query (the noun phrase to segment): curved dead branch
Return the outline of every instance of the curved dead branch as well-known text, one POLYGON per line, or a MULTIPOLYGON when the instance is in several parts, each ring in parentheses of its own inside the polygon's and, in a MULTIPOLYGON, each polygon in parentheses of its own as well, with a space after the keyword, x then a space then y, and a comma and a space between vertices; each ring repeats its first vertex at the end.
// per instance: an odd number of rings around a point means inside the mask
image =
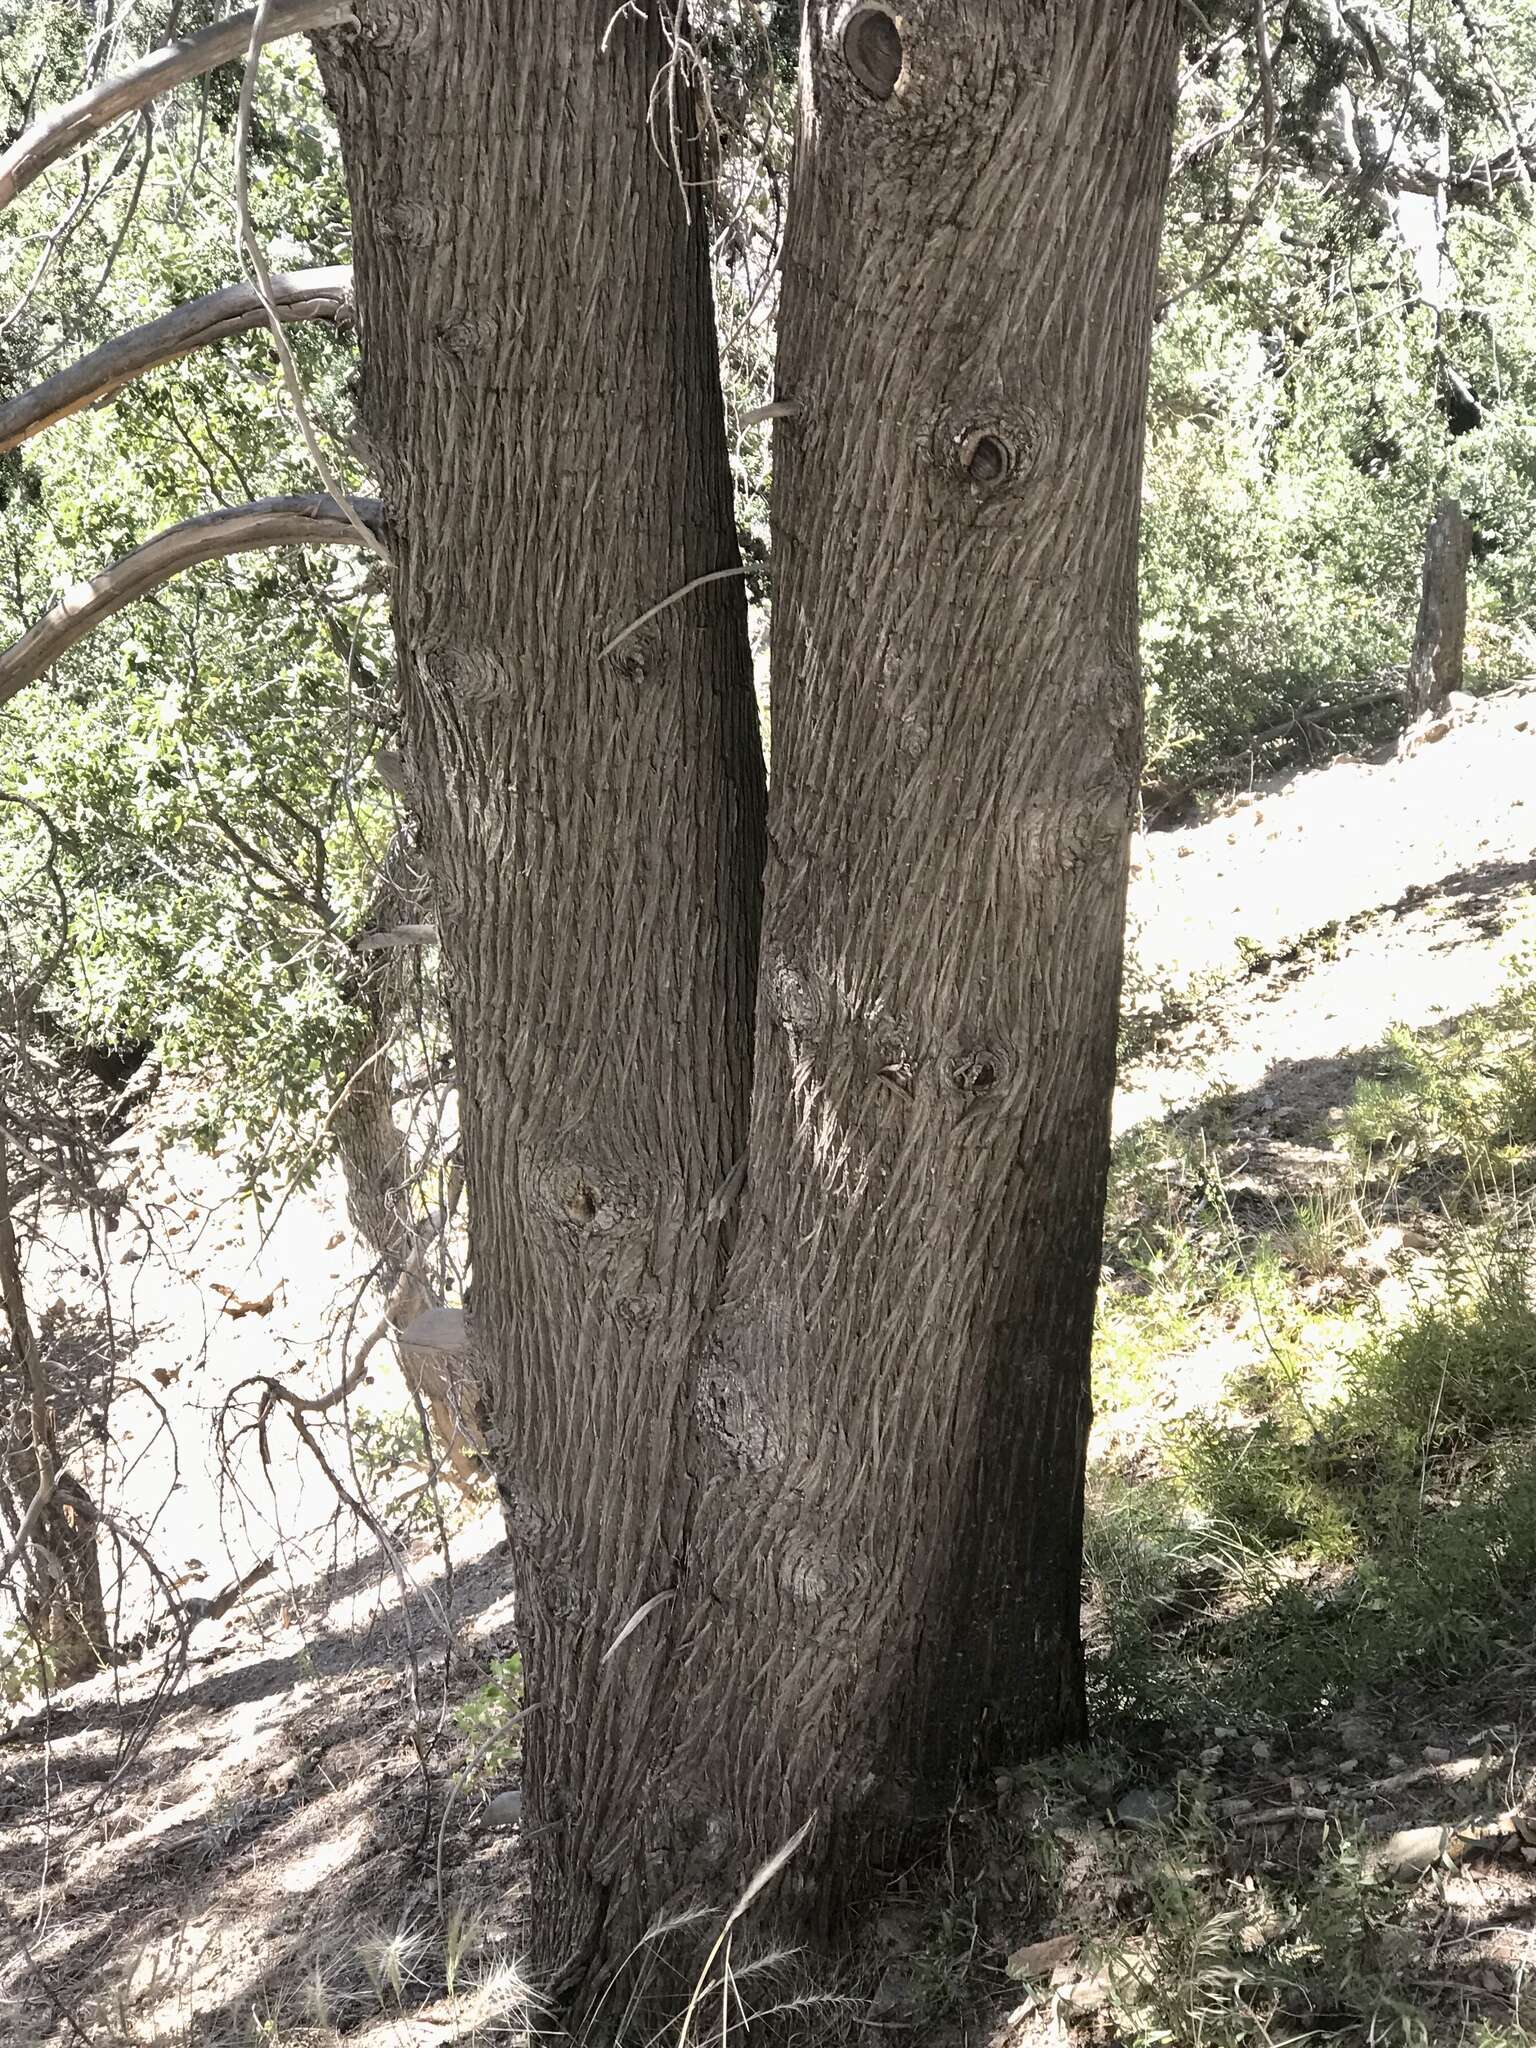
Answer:
MULTIPOLYGON (((70 648, 110 616, 188 568, 205 561, 288 544, 356 545, 357 527, 330 496, 315 494, 265 499, 200 515, 154 536, 89 581, 77 585, 9 647, 0 652, 0 705, 5 703, 54 664, 70 648)), ((377 534, 382 511, 376 500, 353 499, 353 508, 384 553, 377 534)))
MULTIPOLYGON (((250 42, 255 9, 229 16, 197 34, 147 54, 135 64, 47 114, 24 131, 0 159, 0 210, 7 206, 48 167, 89 140, 91 136, 178 85, 245 55, 250 42)), ((351 15, 349 0, 269 0, 264 41, 340 23, 351 15)))
MULTIPOLYGON (((241 332, 266 325, 268 314, 256 285, 241 282, 187 302, 152 321, 119 335, 45 380, 0 405, 0 453, 4 453, 83 408, 106 402, 130 382, 167 362, 241 332)), ((345 321, 352 303, 352 267, 341 265, 270 276, 272 306, 284 323, 317 320, 345 321)))

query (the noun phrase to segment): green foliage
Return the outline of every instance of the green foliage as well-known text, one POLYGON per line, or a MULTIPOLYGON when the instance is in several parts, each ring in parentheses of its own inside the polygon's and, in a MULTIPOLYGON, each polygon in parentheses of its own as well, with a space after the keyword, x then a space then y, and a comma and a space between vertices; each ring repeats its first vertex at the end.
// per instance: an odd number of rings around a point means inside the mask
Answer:
POLYGON ((0 1629, 0 1705, 12 1707, 45 1689, 49 1676, 49 1656, 47 1646, 39 1641, 36 1632, 19 1619, 0 1629))
MULTIPOLYGON (((1514 200, 1452 209, 1443 311, 1426 304, 1410 251, 1385 215, 1349 182, 1324 176, 1329 66, 1300 77, 1295 68, 1306 30, 1294 16, 1280 53, 1293 89, 1283 143, 1298 158, 1290 175, 1270 175, 1241 141, 1201 151, 1195 143, 1242 109, 1250 84, 1241 42, 1184 97, 1180 117, 1187 162, 1171 191, 1162 262, 1165 303, 1153 354, 1144 508, 1142 586, 1149 766, 1172 781, 1248 766, 1252 740, 1258 767, 1321 742, 1372 740, 1393 727, 1396 706, 1366 702, 1401 675, 1415 622, 1425 525, 1438 495, 1458 495, 1475 530, 1467 657, 1470 686, 1491 685, 1536 666, 1536 229, 1514 200), (1475 416, 1458 409, 1457 388, 1475 394, 1475 416), (1291 720, 1321 707, 1330 713, 1316 726, 1291 720)), ((1430 6, 1435 26, 1420 23, 1447 106, 1452 157, 1462 161, 1482 145, 1490 114, 1454 11, 1430 6)), ((1520 100, 1532 79, 1532 9, 1514 6, 1500 22, 1497 54, 1506 87, 1520 100)))
POLYGON ((1340 1363, 1337 1392, 1325 1398, 1280 1367, 1251 1376, 1243 1392, 1252 1412, 1244 1419, 1198 1414, 1168 1429, 1161 1448, 1169 1476, 1156 1486, 1100 1476, 1090 1500, 1089 1568, 1107 1618, 1097 1677, 1101 1706, 1112 1714, 1198 1715, 1225 1709, 1284 1719, 1347 1703, 1360 1687, 1393 1685, 1412 1667, 1473 1668, 1497 1657, 1536 1617, 1536 1322, 1529 1257, 1504 1249, 1452 1276, 1446 1295, 1360 1345, 1340 1363), (1182 1643, 1176 1632, 1198 1617, 1182 1643))
MULTIPOLYGON (((366 771, 367 756, 394 719, 374 579, 353 550, 236 558, 183 576, 97 631, 0 720, 0 785, 41 804, 58 832, 57 874, 70 904, 69 953, 42 1002, 69 1035, 88 1044, 158 1043, 168 1062, 205 1080, 190 1135, 211 1147, 234 1135, 253 1187, 311 1174, 321 1162, 325 1116, 351 1063, 360 1028, 348 941, 372 889, 373 864, 392 827, 391 800, 366 771)), ((59 592, 164 527, 220 503, 317 488, 267 336, 253 332, 164 367, 124 390, 110 406, 65 420, 0 462, 10 573, 0 592, 0 634, 14 636, 59 592)), ((234 221, 227 186, 238 66, 156 108, 151 171, 139 189, 131 169, 109 182, 44 267, 4 339, 11 382, 21 385, 154 312, 231 280, 234 221)), ((251 155, 251 206, 276 266, 345 261, 351 236, 339 155, 312 63, 301 44, 280 42, 263 53, 251 155)), ((25 813, 0 813, 0 886, 6 893, 13 964, 45 958, 57 921, 57 905, 17 902, 16 889, 36 867, 38 827, 25 813)), ((51 9, 5 30, 6 80, 39 63, 67 97, 81 53, 77 14, 51 9)), ((315 415, 333 429, 346 427, 351 344, 318 324, 289 330, 315 415)), ((20 279, 59 208, 57 181, 47 179, 0 216, 0 257, 20 279)), ((132 30, 153 44, 164 25, 147 19, 132 30)), ((335 456, 353 488, 364 481, 337 446, 335 456)))
POLYGON ((465 1791, 478 1791, 508 1776, 522 1756, 521 1729, 523 1706, 523 1681, 520 1655, 515 1654, 492 1661, 487 1681, 452 1710, 454 1723, 468 1745, 468 1757, 458 1774, 458 1782, 465 1791))

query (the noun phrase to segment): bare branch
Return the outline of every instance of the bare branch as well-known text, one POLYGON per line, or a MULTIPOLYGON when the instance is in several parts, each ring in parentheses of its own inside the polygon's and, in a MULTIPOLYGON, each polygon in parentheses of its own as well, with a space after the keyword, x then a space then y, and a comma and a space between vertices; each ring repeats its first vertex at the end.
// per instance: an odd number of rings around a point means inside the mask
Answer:
MULTIPOLYGON (((265 325, 269 315, 257 286, 240 282, 187 302, 154 320, 118 336, 0 406, 0 453, 6 452, 84 407, 105 403, 127 385, 154 368, 229 337, 265 325)), ((341 265, 270 276, 272 307, 284 322, 346 319, 351 307, 352 275, 350 266, 341 265)))
MULTIPOLYGON (((255 285, 225 285, 222 291, 212 291, 111 340, 0 406, 0 455, 87 406, 100 406, 135 379, 195 350, 266 325, 266 308, 255 285)), ((272 273, 272 306, 281 319, 345 319, 352 306, 352 265, 334 264, 325 270, 296 270, 289 276, 272 273)))
MULTIPOLYGON (((87 582, 79 584, 0 655, 0 706, 53 665, 66 651, 112 615, 186 569, 206 561, 289 544, 342 546, 355 543, 357 526, 329 496, 316 494, 266 499, 201 515, 158 534, 87 582)), ((358 499, 351 501, 382 555, 384 549, 376 534, 383 513, 376 500, 358 499)))
MULTIPOLYGON (((53 164, 84 144, 91 136, 174 87, 244 55, 249 45, 255 9, 232 15, 197 34, 146 55, 138 63, 54 110, 26 130, 0 158, 0 211, 53 164)), ((264 37, 269 39, 335 25, 351 17, 350 0, 270 0, 264 37)))

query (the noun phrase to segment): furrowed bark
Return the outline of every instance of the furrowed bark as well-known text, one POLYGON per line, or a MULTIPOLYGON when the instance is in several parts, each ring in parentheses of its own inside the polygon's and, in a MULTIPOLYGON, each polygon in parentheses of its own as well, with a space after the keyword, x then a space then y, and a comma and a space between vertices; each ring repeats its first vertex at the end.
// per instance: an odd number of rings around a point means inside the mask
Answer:
MULTIPOLYGON (((763 787, 740 580, 709 582, 620 640, 623 629, 685 583, 738 563, 708 277, 707 224, 666 161, 668 63, 661 11, 615 13, 608 0, 563 0, 515 12, 473 0, 399 22, 365 10, 359 33, 321 43, 351 180, 362 379, 360 422, 386 501, 407 772, 437 913, 463 1108, 473 1287, 468 1306, 488 1441, 511 1543, 526 1694, 524 1813, 533 1872, 535 1962, 546 1979, 569 1981, 600 1947, 606 1897, 625 1866, 650 1700, 669 1675, 658 1609, 603 1663, 626 1621, 669 1585, 681 1534, 688 1357, 722 1271, 724 1188, 745 1144, 763 787)), ((678 107, 678 137, 694 133, 694 110, 678 107)))
MULTIPOLYGON (((156 535, 87 582, 77 585, 0 654, 0 706, 43 674, 73 646, 112 615, 185 570, 206 561, 287 544, 357 545, 357 526, 331 497, 318 494, 271 498, 203 514, 156 535)), ((353 499, 351 507, 370 532, 377 527, 380 512, 375 500, 353 499)))
MULTIPOLYGON (((252 9, 229 17, 192 36, 149 53, 132 66, 50 112, 24 131, 0 157, 0 211, 6 207, 53 164, 84 145, 93 135, 179 85, 246 55, 256 11, 252 9)), ((270 0, 264 36, 266 42, 339 22, 350 15, 350 0, 270 0)))
MULTIPOLYGON (((102 404, 149 371, 230 336, 267 325, 268 315, 255 285, 242 282, 205 295, 111 340, 49 378, 0 405, 0 453, 4 453, 86 407, 102 404)), ((286 323, 315 320, 345 321, 351 313, 351 266, 331 266, 286 275, 274 273, 271 278, 273 311, 286 323)))
POLYGON ((1171 144, 1173 0, 915 0, 902 8, 808 6, 781 316, 778 389, 796 408, 775 435, 774 772, 748 1172, 725 1295, 697 1377, 691 1457, 701 1480, 677 1611, 678 1656, 632 1870, 645 1910, 612 1916, 617 1952, 657 1905, 692 1896, 726 1908, 754 1869, 814 1817, 816 1832, 776 1878, 765 1913, 812 1930, 942 1808, 965 1769, 991 1751, 1026 1754, 1081 1736, 1080 1515, 1130 826, 1140 750, 1136 561, 1142 423, 1162 196, 1171 144))

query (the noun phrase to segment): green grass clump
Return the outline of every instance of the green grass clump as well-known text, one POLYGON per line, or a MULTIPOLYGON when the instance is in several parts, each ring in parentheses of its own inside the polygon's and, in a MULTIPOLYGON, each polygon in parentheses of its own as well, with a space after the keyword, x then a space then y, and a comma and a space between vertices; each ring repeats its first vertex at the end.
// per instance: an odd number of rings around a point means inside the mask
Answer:
POLYGON ((1101 1712, 1176 1720, 1233 1712, 1280 1720, 1334 1709, 1362 1690, 1388 1686, 1425 1664, 1466 1671, 1498 1659, 1536 1618, 1536 1319, 1529 1259, 1508 1248, 1462 1274, 1398 1328, 1375 1332, 1341 1362, 1335 1387, 1322 1399, 1281 1368, 1249 1377, 1244 1397, 1261 1411, 1236 1420, 1200 1414, 1164 1432, 1165 1478, 1133 1484, 1098 1475, 1090 1502, 1088 1557, 1103 1621, 1096 1671, 1101 1712))
POLYGON ((1342 1132, 1350 1153, 1360 1170, 1376 1172, 1386 1165, 1428 1169, 1440 1180, 1480 1188, 1522 1178, 1536 1144, 1536 956, 1521 962, 1497 1000, 1439 1032, 1392 1031, 1387 1038, 1388 1071, 1384 1078, 1362 1082, 1344 1115, 1342 1132))

